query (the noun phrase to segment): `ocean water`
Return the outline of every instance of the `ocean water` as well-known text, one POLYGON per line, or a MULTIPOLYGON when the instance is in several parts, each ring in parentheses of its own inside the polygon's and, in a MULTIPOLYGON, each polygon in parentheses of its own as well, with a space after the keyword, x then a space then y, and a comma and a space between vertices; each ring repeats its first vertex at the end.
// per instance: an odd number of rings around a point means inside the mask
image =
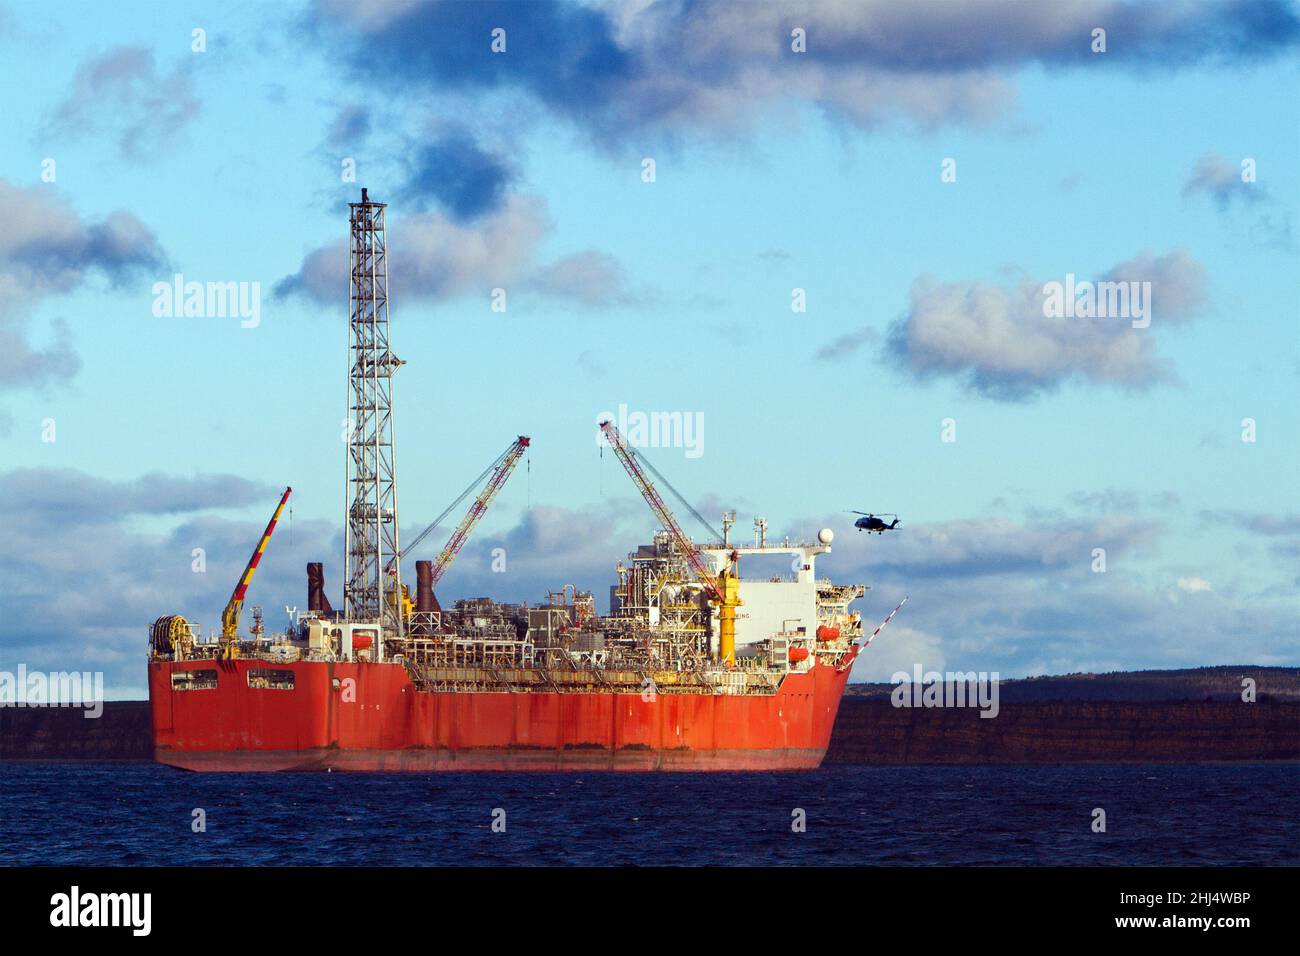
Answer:
POLYGON ((194 774, 149 763, 10 763, 0 763, 0 863, 80 865, 698 865, 1300 865, 1300 768, 1296 764, 1134 765, 999 767, 826 767, 816 772, 768 774, 194 774), (1106 810, 1106 833, 1092 832, 1093 809, 1106 810), (194 809, 203 809, 207 832, 193 832, 194 809), (796 810, 803 810, 807 829, 795 833, 796 810), (505 832, 493 831, 494 820, 504 811, 505 832))

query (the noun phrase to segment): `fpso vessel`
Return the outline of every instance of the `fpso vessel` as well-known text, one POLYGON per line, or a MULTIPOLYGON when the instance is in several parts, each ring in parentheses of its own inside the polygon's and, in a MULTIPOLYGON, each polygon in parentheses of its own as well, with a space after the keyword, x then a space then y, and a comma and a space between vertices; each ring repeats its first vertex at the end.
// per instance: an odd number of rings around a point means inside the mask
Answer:
POLYGON ((615 613, 597 617, 592 594, 565 589, 534 608, 481 600, 459 601, 447 611, 415 611, 408 637, 385 639, 387 659, 374 660, 380 628, 309 610, 287 634, 265 641, 241 641, 234 657, 217 642, 202 642, 175 617, 155 624, 149 676, 156 759, 190 770, 763 770, 816 768, 822 760, 861 632, 860 618, 846 606, 864 589, 814 580, 813 557, 825 547, 745 548, 742 553, 793 553, 804 566, 787 581, 740 581, 743 609, 735 661, 730 667, 699 652, 707 640, 708 607, 685 588, 662 584, 683 577, 673 542, 661 535, 654 545, 638 549, 614 590, 615 613), (776 626, 770 636, 752 642, 745 638, 776 626), (649 627, 650 614, 662 615, 662 625, 649 627))
POLYGON ((351 204, 349 434, 343 609, 335 611, 326 597, 321 564, 308 565, 308 606, 281 635, 265 636, 259 617, 247 638, 237 631, 245 593, 290 491, 286 490, 223 614, 221 634, 205 638, 181 615, 161 616, 150 629, 149 684, 156 759, 181 769, 218 771, 649 770, 692 771, 812 769, 820 765, 862 634, 861 618, 849 605, 867 589, 816 578, 815 559, 830 550, 832 532, 822 528, 815 543, 767 543, 764 519, 757 519, 753 545, 737 546, 729 539, 735 512, 725 514, 721 536, 701 547, 684 534, 628 444, 610 423, 601 428, 664 529, 617 567, 608 614, 598 614, 593 594, 566 586, 535 605, 498 603, 482 597, 441 608, 433 589, 529 442, 524 437, 485 474, 491 477, 436 561, 418 561, 415 599, 401 580, 391 408, 392 374, 401 364, 389 346, 384 204, 363 200, 351 204), (749 563, 779 560, 781 575, 744 578, 738 572, 742 557, 749 563))

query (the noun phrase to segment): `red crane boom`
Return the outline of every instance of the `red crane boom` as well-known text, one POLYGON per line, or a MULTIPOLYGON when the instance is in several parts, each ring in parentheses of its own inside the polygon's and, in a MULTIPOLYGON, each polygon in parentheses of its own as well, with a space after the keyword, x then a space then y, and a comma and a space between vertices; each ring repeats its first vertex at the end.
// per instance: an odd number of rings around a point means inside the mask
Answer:
POLYGON ((635 452, 626 443, 612 421, 605 421, 599 425, 615 454, 666 531, 670 533, 703 584, 711 599, 721 601, 722 593, 714 574, 704 561, 695 544, 680 526, 677 520, 640 465, 635 452))
POLYGON ((491 470, 491 476, 438 556, 432 569, 432 582, 435 586, 453 561, 474 528, 505 483, 530 444, 528 436, 519 436, 513 444, 501 457, 491 470))
POLYGON ((703 586, 709 599, 719 608, 719 656, 727 666, 733 666, 735 659, 735 622, 736 608, 740 605, 737 568, 738 553, 734 550, 730 553, 727 566, 716 575, 706 563, 698 548, 680 526, 675 517, 642 468, 635 453, 627 444, 612 421, 600 422, 601 430, 619 460, 666 531, 671 535, 703 586))

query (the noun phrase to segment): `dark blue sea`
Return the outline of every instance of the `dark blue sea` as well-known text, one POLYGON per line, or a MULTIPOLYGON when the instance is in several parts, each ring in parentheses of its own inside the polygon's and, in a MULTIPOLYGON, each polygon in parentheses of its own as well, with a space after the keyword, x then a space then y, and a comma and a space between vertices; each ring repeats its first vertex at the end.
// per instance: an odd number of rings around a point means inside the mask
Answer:
POLYGON ((816 772, 768 774, 193 774, 149 763, 15 763, 0 763, 0 863, 80 865, 702 865, 1298 865, 1300 861, 1300 769, 1296 764, 982 767, 826 767, 816 772), (1091 831, 1094 807, 1106 810, 1106 833, 1091 831), (203 809, 207 832, 192 832, 193 810, 203 809), (493 832, 492 821, 496 809, 504 810, 505 832, 493 832), (797 808, 806 814, 806 832, 791 830, 797 808))

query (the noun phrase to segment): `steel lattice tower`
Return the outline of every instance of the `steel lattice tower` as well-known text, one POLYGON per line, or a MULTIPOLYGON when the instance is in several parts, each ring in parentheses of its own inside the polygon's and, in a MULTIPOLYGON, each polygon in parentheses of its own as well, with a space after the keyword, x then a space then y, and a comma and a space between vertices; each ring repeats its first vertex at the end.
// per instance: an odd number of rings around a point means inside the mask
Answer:
MULTIPOLYGON (((355 621, 383 621, 385 634, 402 634, 405 628, 400 608, 401 587, 398 530, 397 492, 391 396, 392 375, 402 363, 390 350, 385 215, 386 204, 370 201, 364 188, 360 203, 350 203, 350 321, 349 434, 346 464, 345 500, 349 501, 345 537, 344 607, 346 616, 355 621)), ((382 658, 382 641, 375 651, 376 659, 382 658)))

